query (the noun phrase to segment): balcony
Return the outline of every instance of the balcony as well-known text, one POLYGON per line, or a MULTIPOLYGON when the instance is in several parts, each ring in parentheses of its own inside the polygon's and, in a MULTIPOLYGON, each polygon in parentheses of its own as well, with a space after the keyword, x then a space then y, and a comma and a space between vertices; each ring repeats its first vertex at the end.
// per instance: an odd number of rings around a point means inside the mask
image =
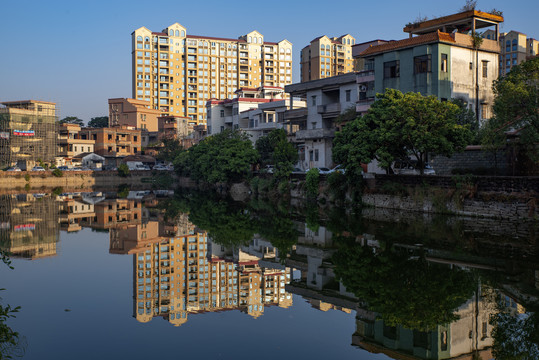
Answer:
POLYGON ((375 75, 374 70, 365 70, 357 73, 356 83, 361 84, 361 83, 374 82, 375 80, 375 75))
POLYGON ((363 113, 367 112, 371 105, 374 101, 374 98, 368 98, 364 100, 359 100, 356 104, 356 112, 359 113, 363 113))
POLYGON ((224 118, 224 122, 227 124, 231 124, 233 121, 233 117, 231 116, 225 116, 224 118))
POLYGON ((321 139, 326 138, 333 138, 335 134, 335 130, 333 129, 323 129, 319 128, 321 129, 298 130, 295 134, 296 134, 296 140, 321 139))
POLYGON ((287 120, 304 120, 307 116, 308 112, 307 108, 298 108, 300 109, 286 110, 284 113, 284 119, 287 120))
POLYGON ((330 103, 332 104, 320 105, 317 108, 317 113, 322 115, 322 117, 328 117, 337 116, 339 115, 341 111, 341 107, 340 103, 330 103))

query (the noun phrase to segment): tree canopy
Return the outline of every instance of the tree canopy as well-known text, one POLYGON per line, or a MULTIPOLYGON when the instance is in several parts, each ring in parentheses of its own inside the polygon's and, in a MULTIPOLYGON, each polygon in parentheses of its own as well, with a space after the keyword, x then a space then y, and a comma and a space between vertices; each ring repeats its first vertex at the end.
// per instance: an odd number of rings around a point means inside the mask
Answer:
POLYGON ((238 131, 226 130, 218 134, 207 137, 187 150, 179 154, 174 160, 174 167, 182 174, 189 175, 192 179, 209 183, 228 182, 239 181, 248 176, 251 170, 251 166, 257 162, 258 158, 258 153, 253 147, 251 142, 245 133, 238 131))
POLYGON ((109 120, 108 116, 103 116, 99 117, 93 117, 88 123, 88 127, 98 128, 102 128, 110 126, 109 125, 109 120))
POLYGON ((523 147, 530 159, 536 162, 539 161, 539 152, 538 148, 539 140, 539 58, 535 57, 512 68, 509 73, 495 81, 493 87, 496 96, 493 107, 494 115, 486 125, 488 131, 484 139, 485 145, 496 146, 504 145, 507 141, 506 132, 516 129, 520 135, 519 143, 523 147))
POLYGON ((404 94, 396 89, 388 89, 382 94, 377 94, 377 98, 365 116, 356 119, 344 126, 342 131, 338 132, 334 140, 333 156, 335 162, 343 164, 346 169, 356 175, 360 173, 360 163, 368 163, 376 159, 383 168, 389 169, 392 163, 396 159, 412 156, 416 158, 420 171, 423 172, 425 162, 429 153, 438 155, 451 156, 454 152, 462 151, 471 139, 472 135, 468 125, 458 124, 459 107, 451 102, 442 102, 434 96, 423 96, 419 93, 408 92, 404 94))
POLYGON ((71 124, 75 124, 81 126, 81 127, 84 126, 84 121, 81 119, 75 116, 68 116, 60 120, 59 121, 60 124, 68 123, 71 124))
POLYGON ((286 131, 283 129, 274 129, 269 134, 258 139, 255 146, 260 156, 260 161, 261 165, 273 164, 275 167, 274 176, 278 178, 284 178, 289 176, 293 169, 293 165, 297 162, 298 158, 297 149, 287 139, 286 131))

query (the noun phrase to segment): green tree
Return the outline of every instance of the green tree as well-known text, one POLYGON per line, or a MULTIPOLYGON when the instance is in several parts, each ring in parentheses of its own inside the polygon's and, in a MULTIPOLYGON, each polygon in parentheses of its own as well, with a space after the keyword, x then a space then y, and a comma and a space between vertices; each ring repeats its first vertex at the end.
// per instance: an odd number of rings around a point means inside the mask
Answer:
POLYGON ((161 141, 163 145, 159 151, 157 157, 158 160, 164 161, 171 162, 179 156, 182 151, 184 151, 183 147, 178 139, 175 139, 171 137, 169 138, 165 138, 161 141))
POLYGON ((416 157, 419 169, 423 173, 425 162, 429 153, 450 156, 455 152, 463 150, 471 139, 472 135, 468 125, 461 125, 457 123, 457 116, 459 112, 459 107, 451 102, 441 102, 434 96, 423 96, 418 93, 409 92, 404 94, 396 89, 388 89, 382 94, 377 94, 377 99, 373 104, 366 115, 345 125, 342 131, 335 135, 333 153, 335 162, 343 164, 347 171, 352 171, 352 175, 358 175, 361 162, 368 163, 375 159, 379 162, 380 166, 389 170, 392 163, 395 159, 411 156, 416 157))
POLYGON ((494 340, 493 347, 493 353, 497 359, 518 360, 526 360, 539 359, 539 313, 535 312, 530 312, 522 314, 516 314, 511 312, 500 303, 499 306, 499 312, 491 318, 491 322, 494 326, 492 334, 494 340))
POLYGON ((108 116, 103 116, 99 117, 93 117, 88 123, 88 127, 97 128, 101 128, 108 127, 109 125, 109 120, 108 116))
POLYGON ((456 120, 458 125, 468 126, 473 136, 472 144, 480 144, 479 128, 479 124, 476 116, 473 110, 467 107, 463 99, 456 98, 449 101, 458 106, 459 110, 456 115, 456 120))
POLYGON ((298 158, 297 149, 287 139, 286 131, 283 129, 274 129, 266 136, 259 138, 256 143, 255 146, 260 156, 260 162, 262 166, 270 164, 274 164, 274 176, 278 178, 288 178, 293 169, 293 165, 297 162, 298 158))
POLYGON ((59 121, 60 124, 68 123, 69 124, 75 124, 81 126, 81 127, 84 126, 84 121, 81 119, 75 116, 68 116, 60 120, 59 121))
POLYGON ((256 163, 258 159, 258 155, 247 135, 239 131, 226 130, 218 134, 207 137, 187 150, 179 154, 174 161, 174 165, 178 172, 182 174, 188 175, 195 180, 208 183, 229 182, 240 181, 246 178, 250 173, 252 165, 256 163))
POLYGON ((495 81, 493 87, 496 96, 493 107, 494 115, 486 125, 487 131, 482 141, 487 145, 493 147, 503 146, 507 142, 506 133, 511 130, 517 130, 520 136, 519 143, 523 148, 530 159, 535 162, 539 162, 539 152, 538 148, 539 138, 539 58, 535 57, 512 68, 509 73, 495 81))
POLYGON ((128 165, 124 163, 123 163, 118 166, 118 172, 119 176, 123 177, 127 177, 129 175, 130 171, 128 165))

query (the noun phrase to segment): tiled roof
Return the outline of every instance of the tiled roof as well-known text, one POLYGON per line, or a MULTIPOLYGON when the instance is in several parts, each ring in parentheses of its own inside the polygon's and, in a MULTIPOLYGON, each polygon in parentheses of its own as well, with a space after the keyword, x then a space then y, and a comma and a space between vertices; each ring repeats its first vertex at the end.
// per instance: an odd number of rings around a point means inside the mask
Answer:
POLYGON ((395 41, 390 41, 386 43, 378 45, 371 46, 362 52, 359 56, 363 56, 376 54, 419 45, 428 43, 437 42, 441 42, 456 43, 453 37, 449 34, 438 31, 435 32, 406 39, 395 41))
POLYGON ((226 38, 214 37, 195 35, 187 35, 186 38, 197 39, 203 39, 212 40, 223 41, 240 42, 244 43, 247 41, 240 39, 226 38))

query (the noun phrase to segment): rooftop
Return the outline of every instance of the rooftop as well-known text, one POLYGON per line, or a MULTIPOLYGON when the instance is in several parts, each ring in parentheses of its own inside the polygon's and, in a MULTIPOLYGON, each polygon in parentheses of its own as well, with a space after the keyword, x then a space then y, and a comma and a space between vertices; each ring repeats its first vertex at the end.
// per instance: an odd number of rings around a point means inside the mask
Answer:
POLYGON ((504 21, 503 16, 475 10, 471 10, 420 22, 407 24, 403 29, 404 32, 417 35, 429 33, 437 30, 441 30, 450 34, 455 29, 459 32, 463 32, 472 30, 472 25, 475 21, 475 28, 478 29, 494 25, 504 21))

